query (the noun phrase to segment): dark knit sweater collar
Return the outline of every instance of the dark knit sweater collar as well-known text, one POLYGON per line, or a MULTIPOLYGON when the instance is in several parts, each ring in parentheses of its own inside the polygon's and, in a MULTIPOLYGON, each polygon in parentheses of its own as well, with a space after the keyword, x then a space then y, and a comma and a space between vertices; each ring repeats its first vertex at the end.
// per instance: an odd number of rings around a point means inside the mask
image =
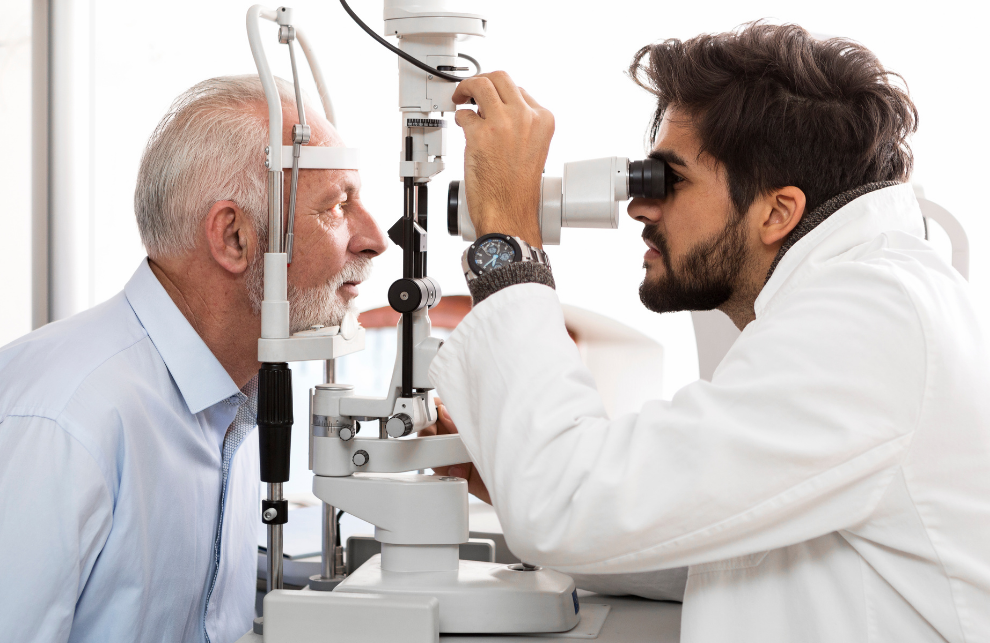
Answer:
POLYGON ((769 281, 777 266, 787 252, 799 241, 838 210, 860 197, 877 190, 897 185, 897 181, 886 181, 866 184, 840 194, 821 204, 810 213, 803 217, 796 227, 789 233, 774 259, 765 279, 765 283, 769 281))

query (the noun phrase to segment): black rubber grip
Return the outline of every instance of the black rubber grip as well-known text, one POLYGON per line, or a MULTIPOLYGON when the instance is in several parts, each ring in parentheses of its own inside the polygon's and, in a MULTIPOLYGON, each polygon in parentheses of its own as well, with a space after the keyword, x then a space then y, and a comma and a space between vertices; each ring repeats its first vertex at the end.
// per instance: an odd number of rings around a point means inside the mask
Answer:
POLYGON ((259 437, 261 480, 269 484, 289 481, 291 438, 291 430, 293 422, 292 401, 291 372, 287 363, 264 363, 259 372, 257 418, 259 437))

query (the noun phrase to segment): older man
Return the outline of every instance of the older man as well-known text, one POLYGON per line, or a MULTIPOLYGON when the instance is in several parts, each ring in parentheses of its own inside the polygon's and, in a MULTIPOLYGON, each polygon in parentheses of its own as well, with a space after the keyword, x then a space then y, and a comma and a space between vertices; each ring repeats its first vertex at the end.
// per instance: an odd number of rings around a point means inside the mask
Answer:
MULTIPOLYGON (((267 242, 265 169, 260 162, 267 135, 267 110, 257 77, 229 77, 203 81, 180 96, 152 136, 142 160, 135 195, 137 222, 148 254, 122 292, 93 309, 35 331, 0 350, 0 547, 4 561, 4 583, 0 584, 0 638, 12 641, 233 641, 251 627, 255 593, 256 551, 254 523, 258 520, 258 445, 254 436, 257 358, 262 292, 262 258, 267 242)), ((384 236, 360 201, 360 181, 355 171, 302 170, 298 187, 294 259, 288 274, 292 330, 338 323, 370 268, 370 259, 386 249, 384 236)), ((341 145, 334 128, 314 112, 308 116, 315 145, 341 145)), ((281 83, 286 141, 296 113, 291 88, 281 83)))

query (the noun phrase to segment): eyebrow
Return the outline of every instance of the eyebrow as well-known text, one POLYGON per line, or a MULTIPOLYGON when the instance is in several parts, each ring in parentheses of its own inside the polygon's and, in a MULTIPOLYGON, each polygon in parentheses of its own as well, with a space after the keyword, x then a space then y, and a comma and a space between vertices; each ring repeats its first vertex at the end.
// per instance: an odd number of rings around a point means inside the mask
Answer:
POLYGON ((689 167, 680 155, 673 151, 668 149, 658 149, 651 152, 648 156, 651 159, 665 162, 671 165, 677 165, 683 167, 689 167))

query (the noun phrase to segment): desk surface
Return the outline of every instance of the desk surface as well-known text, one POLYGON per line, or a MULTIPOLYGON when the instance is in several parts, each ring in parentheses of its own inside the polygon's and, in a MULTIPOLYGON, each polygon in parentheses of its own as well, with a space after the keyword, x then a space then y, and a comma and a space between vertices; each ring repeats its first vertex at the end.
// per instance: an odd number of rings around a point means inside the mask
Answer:
MULTIPOLYGON (((606 604, 612 606, 600 634, 596 640, 600 643, 678 643, 679 637, 681 607, 679 603, 654 601, 632 597, 614 597, 587 593, 579 591, 579 599, 582 604, 591 603, 606 604)), ((511 641, 511 643, 544 643, 549 639, 538 636, 514 636, 508 637, 500 635, 441 635, 441 643, 482 643, 511 641)), ((263 643, 263 637, 252 632, 239 639, 236 643, 263 643)), ((577 640, 564 638, 557 641, 577 640)))

